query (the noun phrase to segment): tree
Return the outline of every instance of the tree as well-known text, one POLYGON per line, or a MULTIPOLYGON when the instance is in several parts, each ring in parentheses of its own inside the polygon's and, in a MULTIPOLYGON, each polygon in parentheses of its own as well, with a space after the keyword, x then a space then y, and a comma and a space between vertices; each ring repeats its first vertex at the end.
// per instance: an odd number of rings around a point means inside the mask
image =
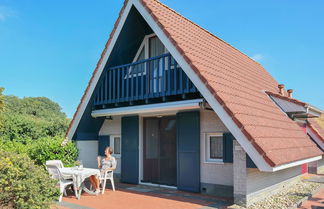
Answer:
POLYGON ((1 88, 0 86, 0 130, 3 129, 3 118, 2 113, 4 110, 5 102, 5 98, 3 94, 4 88, 1 88))
POLYGON ((38 139, 44 137, 63 136, 67 129, 69 121, 59 105, 51 100, 45 97, 29 97, 21 98, 14 96, 4 96, 4 103, 6 107, 2 114, 2 126, 0 123, 0 137, 10 140, 16 140, 24 142, 27 139, 38 139))
POLYGON ((1 88, 0 86, 0 113, 3 111, 5 102, 5 98, 3 94, 4 88, 1 88))

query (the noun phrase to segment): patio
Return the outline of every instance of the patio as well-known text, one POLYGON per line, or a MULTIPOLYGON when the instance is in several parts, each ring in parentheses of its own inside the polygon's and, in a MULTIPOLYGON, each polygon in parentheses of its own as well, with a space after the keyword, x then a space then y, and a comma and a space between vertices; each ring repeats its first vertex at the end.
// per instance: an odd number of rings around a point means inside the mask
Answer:
POLYGON ((114 192, 110 189, 110 185, 108 185, 104 195, 93 196, 86 194, 82 194, 81 200, 77 200, 74 195, 70 192, 67 197, 64 197, 62 203, 57 203, 57 207, 60 209, 64 209, 68 208, 73 209, 102 209, 106 208, 123 209, 143 209, 147 208, 152 209, 192 209, 202 209, 223 208, 231 203, 233 200, 208 195, 185 192, 182 192, 174 189, 170 189, 140 185, 121 184, 120 183, 116 185, 116 191, 114 192))

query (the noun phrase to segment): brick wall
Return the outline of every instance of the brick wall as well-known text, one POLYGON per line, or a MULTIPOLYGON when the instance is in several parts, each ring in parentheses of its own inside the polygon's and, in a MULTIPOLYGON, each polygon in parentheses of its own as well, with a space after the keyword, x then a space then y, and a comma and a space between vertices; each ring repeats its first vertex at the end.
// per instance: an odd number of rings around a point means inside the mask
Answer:
POLYGON ((235 139, 233 142, 233 173, 234 193, 234 203, 242 206, 246 206, 247 190, 247 179, 246 158, 246 153, 240 145, 235 139))

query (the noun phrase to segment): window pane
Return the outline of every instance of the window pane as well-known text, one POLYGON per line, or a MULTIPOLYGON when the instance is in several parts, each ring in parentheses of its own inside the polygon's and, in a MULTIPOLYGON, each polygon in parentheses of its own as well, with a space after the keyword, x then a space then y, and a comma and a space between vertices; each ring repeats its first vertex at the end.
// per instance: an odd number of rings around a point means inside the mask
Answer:
POLYGON ((115 137, 114 140, 114 153, 117 154, 121 154, 121 142, 120 137, 115 137))
POLYGON ((145 53, 144 48, 146 47, 143 47, 139 55, 139 56, 136 61, 139 61, 145 59, 145 53))
POLYGON ((223 137, 221 136, 210 136, 209 141, 210 139, 210 159, 222 159, 223 157, 223 137))
MULTIPOLYGON (((145 63, 140 63, 142 64, 137 64, 133 66, 131 66, 129 70, 130 74, 135 74, 133 75, 139 74, 139 77, 143 72, 145 68, 145 63)), ((142 60, 146 59, 145 58, 145 47, 143 47, 138 57, 135 61, 136 62, 142 60)))
POLYGON ((157 36, 150 38, 149 41, 149 56, 152 57, 158 56, 164 54, 165 51, 164 46, 160 40, 159 40, 157 36))

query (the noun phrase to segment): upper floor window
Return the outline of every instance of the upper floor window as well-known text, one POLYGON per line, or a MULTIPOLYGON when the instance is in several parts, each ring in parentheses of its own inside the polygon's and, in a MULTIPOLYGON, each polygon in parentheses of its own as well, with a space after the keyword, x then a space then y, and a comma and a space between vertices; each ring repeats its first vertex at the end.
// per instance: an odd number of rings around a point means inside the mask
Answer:
MULTIPOLYGON (((158 56, 164 54, 168 52, 161 41, 160 40, 155 34, 153 34, 145 36, 133 60, 133 63, 136 62, 146 59, 158 56)), ((134 66, 129 69, 129 75, 141 75, 146 73, 146 67, 145 63, 144 63, 134 66)))
POLYGON ((157 36, 154 36, 149 38, 149 58, 158 56, 163 54, 166 53, 166 50, 164 46, 157 36))

